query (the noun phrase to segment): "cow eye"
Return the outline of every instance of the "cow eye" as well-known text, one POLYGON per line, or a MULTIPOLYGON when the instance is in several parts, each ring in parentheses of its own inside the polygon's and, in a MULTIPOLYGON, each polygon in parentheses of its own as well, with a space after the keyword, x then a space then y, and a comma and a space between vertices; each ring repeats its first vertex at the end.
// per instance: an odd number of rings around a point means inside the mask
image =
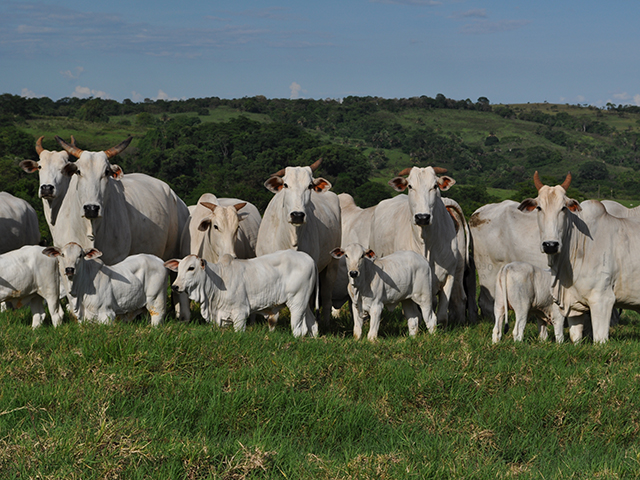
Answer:
POLYGON ((111 169, 108 166, 105 171, 105 176, 109 177, 112 173, 111 169))
POLYGON ((196 268, 194 266, 190 266, 189 268, 188 266, 188 271, 192 271, 196 268))
POLYGON ((411 184, 408 184, 407 187, 408 189, 412 189, 413 188, 411 184))
POLYGON ((289 188, 287 183, 283 183, 283 188, 289 188))
POLYGON ((308 187, 309 190, 310 188, 310 190, 315 188, 315 187, 314 183, 310 183, 308 187))
POLYGON ((81 176, 81 172, 78 168, 75 172, 76 175, 81 176))
POLYGON ((213 224, 214 229, 219 230, 219 227, 218 226, 214 224, 214 226, 213 224))
POLYGON ((536 206, 536 210, 541 211, 541 207, 540 206, 536 206))

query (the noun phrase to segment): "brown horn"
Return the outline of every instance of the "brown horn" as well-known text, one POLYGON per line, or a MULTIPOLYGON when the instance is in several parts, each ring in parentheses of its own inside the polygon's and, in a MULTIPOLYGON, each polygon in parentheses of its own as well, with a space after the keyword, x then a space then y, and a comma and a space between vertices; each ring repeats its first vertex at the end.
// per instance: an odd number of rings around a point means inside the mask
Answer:
POLYGON ((536 188, 538 191, 542 188, 543 184, 540 179, 539 176, 538 171, 535 171, 534 176, 534 184, 536 188))
POLYGON ((78 158, 83 152, 84 151, 67 143, 60 137, 56 135, 55 137, 56 141, 60 144, 65 151, 71 155, 78 158))
POLYGON ((319 167, 323 159, 322 157, 320 158, 310 166, 310 167, 313 173, 319 167))
POLYGON ((201 205, 209 209, 213 212, 216 209, 217 205, 209 202, 200 202, 200 206, 201 205))
POLYGON ((44 137, 45 136, 40 136, 42 137, 39 137, 36 143, 36 151, 38 155, 40 155, 44 149, 42 146, 42 141, 44 137))
POLYGON ((398 173, 398 176, 402 176, 409 175, 413 167, 409 167, 402 170, 402 171, 398 173))
POLYGON ((77 147, 75 139, 73 135, 70 135, 71 142, 70 145, 74 147, 77 147))
POLYGON ((434 170, 436 174, 443 174, 447 173, 447 169, 446 168, 438 167, 432 167, 434 170))
POLYGON ((569 171, 564 181, 561 186, 565 191, 565 193, 568 189, 571 183, 572 177, 570 172, 569 171))
POLYGON ((107 158, 111 158, 117 155, 123 151, 130 143, 131 142, 133 137, 129 136, 128 138, 119 144, 109 149, 104 152, 107 156, 107 158))
POLYGON ((272 176, 276 176, 280 177, 284 176, 285 172, 285 170, 284 168, 271 175, 272 176))

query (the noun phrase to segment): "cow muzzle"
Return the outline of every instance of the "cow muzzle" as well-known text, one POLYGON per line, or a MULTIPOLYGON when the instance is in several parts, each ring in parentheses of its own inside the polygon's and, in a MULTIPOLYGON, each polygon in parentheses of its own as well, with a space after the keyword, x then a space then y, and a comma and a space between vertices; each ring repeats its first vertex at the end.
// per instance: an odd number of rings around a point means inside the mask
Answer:
POLYGON ((359 272, 357 271, 352 270, 350 271, 349 272, 349 276, 352 278, 357 278, 359 276, 359 272))
POLYGON ((173 292, 178 293, 183 293, 183 292, 178 285, 174 284, 172 284, 171 288, 173 292))
POLYGON ((295 211, 290 213, 290 217, 291 223, 295 225, 300 225, 304 223, 305 219, 305 212, 295 211))
POLYGON ((40 186, 40 197, 46 199, 55 197, 54 196, 54 194, 55 190, 53 185, 48 184, 44 184, 40 186))
POLYGON ((416 214, 414 217, 415 224, 419 226, 425 226, 430 225, 431 221, 431 216, 432 215, 423 213, 421 214, 416 214))
POLYGON ((68 277, 73 277, 75 273, 75 268, 71 267, 66 267, 65 270, 65 275, 68 277))
POLYGON ((557 254, 559 251, 560 244, 556 241, 544 241, 546 242, 542 242, 542 249, 545 254, 557 254))
POLYGON ((100 205, 90 204, 88 205, 84 205, 83 210, 84 208, 84 216, 89 219, 94 219, 99 217, 100 209, 100 205))

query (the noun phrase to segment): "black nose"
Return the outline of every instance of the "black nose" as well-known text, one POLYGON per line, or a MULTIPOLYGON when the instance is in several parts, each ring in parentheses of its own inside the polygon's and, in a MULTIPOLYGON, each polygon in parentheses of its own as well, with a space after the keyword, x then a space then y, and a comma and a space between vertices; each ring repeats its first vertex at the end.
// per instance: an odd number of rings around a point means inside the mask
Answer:
POLYGON ((415 218, 415 221, 416 225, 422 226, 429 225, 431 217, 431 215, 429 214, 416 214, 414 218, 415 218))
POLYGON ((88 205, 84 205, 84 207, 85 217, 90 219, 97 218, 99 213, 100 208, 99 205, 95 205, 92 204, 88 205))
POLYGON ((296 224, 300 224, 304 223, 305 214, 304 212, 294 211, 293 213, 292 211, 290 215, 291 219, 291 223, 296 224))
POLYGON ((174 292, 179 293, 180 293, 179 291, 179 287, 176 285, 172 285, 171 288, 174 292))
POLYGON ((71 267, 66 267, 65 270, 65 275, 70 276, 74 275, 75 271, 75 268, 71 267))
POLYGON ((355 278, 358 277, 359 273, 358 271, 349 271, 349 275, 351 278, 355 278))
POLYGON ((41 197, 52 197, 54 193, 54 186, 49 184, 44 184, 40 186, 40 193, 41 197))
POLYGON ((559 242, 553 241, 544 241, 546 242, 542 242, 542 247, 545 254, 554 254, 558 253, 559 247, 559 242))

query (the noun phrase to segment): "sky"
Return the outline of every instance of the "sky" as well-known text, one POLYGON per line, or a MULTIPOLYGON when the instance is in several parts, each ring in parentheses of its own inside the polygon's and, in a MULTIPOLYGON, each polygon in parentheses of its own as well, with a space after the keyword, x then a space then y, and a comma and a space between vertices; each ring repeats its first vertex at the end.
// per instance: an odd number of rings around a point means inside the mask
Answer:
POLYGON ((46 0, 37 2, 0 0, 0 92, 29 97, 48 97, 54 100, 66 97, 98 97, 120 101, 168 100, 210 97, 229 99, 262 95, 268 98, 340 99, 349 96, 376 96, 385 98, 434 97, 439 93, 456 100, 488 98, 492 104, 548 102, 604 106, 608 103, 640 106, 640 1, 516 0, 181 0, 46 0))

